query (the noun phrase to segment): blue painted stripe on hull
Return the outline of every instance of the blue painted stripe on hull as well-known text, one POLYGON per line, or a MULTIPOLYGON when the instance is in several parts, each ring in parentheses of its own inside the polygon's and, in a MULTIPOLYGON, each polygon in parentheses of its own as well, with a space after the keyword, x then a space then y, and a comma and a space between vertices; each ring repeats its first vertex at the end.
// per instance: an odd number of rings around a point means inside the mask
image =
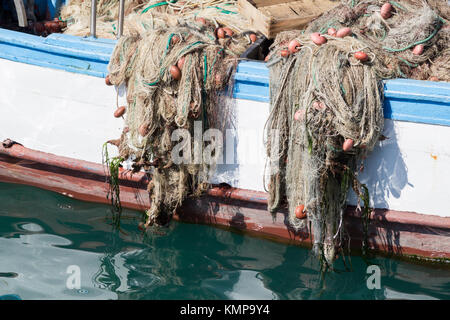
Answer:
MULTIPOLYGON (((62 34, 53 34, 45 38, 8 30, 0 29, 0 58, 51 68, 58 69, 100 77, 105 77, 107 73, 107 65, 116 42, 116 40, 85 38, 62 34)), ((450 126, 450 83, 442 82, 421 81, 408 79, 385 80, 385 91, 384 114, 385 118, 396 120, 430 124, 450 126)), ((234 98, 263 102, 269 102, 269 71, 264 62, 250 61, 243 61, 239 63, 235 77, 234 98)))
MULTIPOLYGON (((450 83, 442 82, 423 81, 408 79, 394 79, 384 81, 384 118, 389 119, 430 124, 450 126, 450 83)), ((244 61, 239 64, 236 76, 235 77, 236 81, 234 97, 238 99, 254 100, 264 102, 269 102, 270 97, 269 88, 269 70, 263 62, 250 62, 244 61)))
POLYGON ((107 66, 116 41, 104 39, 85 38, 61 34, 52 34, 45 38, 4 29, 0 29, 0 58, 50 68, 58 69, 100 77, 105 77, 107 72, 107 66))

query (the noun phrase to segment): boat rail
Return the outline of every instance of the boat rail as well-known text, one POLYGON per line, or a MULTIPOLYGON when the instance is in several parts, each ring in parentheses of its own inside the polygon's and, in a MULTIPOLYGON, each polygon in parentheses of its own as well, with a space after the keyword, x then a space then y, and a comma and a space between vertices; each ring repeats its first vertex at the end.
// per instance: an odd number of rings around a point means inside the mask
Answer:
MULTIPOLYGON (((96 38, 96 31, 97 1, 95 0, 91 0, 91 6, 90 27, 90 33, 91 37, 96 38)), ((117 37, 118 39, 122 36, 123 32, 124 10, 124 4, 125 0, 120 0, 119 2, 119 6, 118 27, 118 32, 117 37)))

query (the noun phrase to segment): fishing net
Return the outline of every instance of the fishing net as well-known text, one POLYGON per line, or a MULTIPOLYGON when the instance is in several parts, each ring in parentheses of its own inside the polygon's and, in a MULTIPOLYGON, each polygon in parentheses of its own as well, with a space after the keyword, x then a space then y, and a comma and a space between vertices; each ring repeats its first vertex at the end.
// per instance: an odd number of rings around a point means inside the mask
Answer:
MULTIPOLYGON (((278 34, 272 46, 267 65, 270 69, 270 92, 271 112, 265 128, 268 163, 268 173, 269 211, 274 213, 287 202, 289 225, 295 231, 311 231, 313 239, 313 250, 321 259, 324 266, 331 266, 338 253, 343 250, 345 238, 343 218, 349 188, 353 188, 358 197, 358 208, 362 213, 364 231, 367 235, 367 220, 369 213, 369 196, 367 188, 358 181, 358 173, 362 166, 362 161, 376 144, 383 130, 383 90, 382 79, 401 77, 411 73, 413 68, 442 54, 443 46, 449 45, 443 41, 446 33, 441 31, 443 20, 426 2, 412 1, 395 1, 395 14, 389 18, 382 18, 379 8, 387 1, 346 1, 309 24, 305 31, 289 31, 278 34), (326 35, 329 28, 339 29, 350 26, 353 36, 338 37, 326 35), (325 33, 326 43, 319 45, 312 41, 313 32, 325 33), (412 53, 413 48, 421 43, 426 48, 418 55, 412 53), (296 46, 289 46, 294 39, 298 42, 296 46), (288 49, 298 47, 289 53, 288 49)), ((367 239, 363 240, 363 250, 367 251, 367 239)))
POLYGON ((232 122, 231 102, 232 76, 239 57, 252 42, 247 32, 221 38, 220 33, 212 22, 203 23, 193 20, 182 20, 176 27, 166 26, 135 35, 121 37, 114 50, 108 68, 110 82, 115 85, 125 85, 127 90, 127 104, 125 118, 125 129, 118 144, 120 159, 132 159, 134 172, 144 168, 151 181, 148 186, 151 200, 151 207, 147 212, 146 227, 155 223, 164 224, 188 195, 201 195, 209 186, 208 182, 221 155, 221 133, 211 131, 207 134, 209 127, 221 131, 227 123, 232 122))
MULTIPOLYGON (((381 80, 400 77, 449 81, 449 30, 446 24, 449 12, 446 1, 391 0, 391 16, 385 17, 380 8, 388 2, 379 0, 344 1, 309 24, 306 30, 282 32, 276 38, 269 53, 271 111, 265 127, 269 182, 269 211, 274 213, 287 204, 289 225, 294 231, 309 230, 314 239, 313 250, 327 267, 332 265, 337 255, 342 252, 346 238, 343 221, 347 197, 350 187, 357 194, 365 235, 370 211, 368 189, 357 180, 363 160, 376 144, 383 129, 383 86, 381 80), (353 35, 342 37, 326 35, 329 29, 340 29, 350 27, 353 35), (326 44, 318 45, 311 39, 311 33, 325 34, 326 44), (293 38, 301 45, 295 54, 285 54, 293 38)), ((109 65, 109 82, 127 87, 127 102, 124 132, 115 144, 119 147, 120 159, 132 159, 134 171, 145 170, 151 181, 148 187, 152 204, 147 213, 146 227, 156 222, 163 225, 188 195, 201 195, 207 188, 217 160, 206 162, 198 151, 207 147, 207 142, 195 138, 199 131, 201 136, 210 128, 223 128, 224 123, 232 123, 231 101, 232 75, 239 57, 251 43, 248 22, 237 13, 235 1, 146 1, 126 1, 124 36, 117 43, 109 65), (217 27, 230 26, 234 36, 218 39, 217 27), (178 74, 172 73, 173 67, 183 61, 178 74), (174 161, 173 154, 181 152, 181 161, 174 161), (176 134, 180 128, 184 130, 180 136, 176 134)), ((67 21, 66 34, 89 35, 90 3, 74 0, 62 10, 61 18, 67 21)), ((116 38, 118 0, 98 2, 97 34, 101 37, 116 38)), ((109 163, 116 174, 118 161, 109 163)), ((118 197, 118 187, 112 189, 113 199, 118 197)), ((363 254, 369 244, 363 239, 363 254)))
MULTIPOLYGON (((91 1, 77 0, 71 0, 61 8, 60 19, 67 23, 64 33, 80 36, 88 36, 90 33, 91 1)), ((100 38, 116 38, 118 26, 117 24, 119 13, 119 0, 97 0, 97 6, 96 35, 100 38)), ((125 0, 124 13, 126 17, 142 6, 146 2, 143 0, 125 0)))
POLYGON ((368 1, 344 1, 337 7, 310 23, 306 32, 327 32, 328 28, 334 28, 351 27, 354 35, 373 49, 386 68, 380 75, 384 78, 398 77, 425 80, 434 77, 441 81, 450 81, 450 74, 444 70, 448 70, 450 30, 448 22, 450 7, 446 0, 406 0, 396 1, 370 0, 368 1), (390 3, 393 9, 391 18, 384 19, 380 12, 380 7, 386 3, 390 3), (414 47, 422 45, 424 51, 420 54, 414 54, 414 47))
MULTIPOLYGON (((233 122, 231 108, 232 75, 239 57, 255 39, 249 36, 256 36, 248 31, 248 22, 237 13, 236 1, 210 0, 170 1, 150 0, 125 1, 125 14, 123 35, 116 45, 108 67, 110 84, 126 87, 127 101, 125 116, 125 128, 120 139, 107 141, 118 147, 120 156, 110 160, 105 146, 104 151, 105 165, 109 168, 111 201, 116 212, 121 212, 118 182, 118 168, 124 160, 131 160, 134 171, 145 170, 151 181, 148 186, 152 205, 147 214, 146 226, 165 223, 188 195, 199 195, 207 189, 217 161, 221 154, 219 137, 212 132, 209 143, 202 140, 209 128, 220 130, 233 122), (213 151, 204 159, 202 149, 213 151)), ((91 1, 73 0, 62 8, 60 19, 67 23, 64 33, 85 37, 90 34, 90 23, 91 1)), ((118 31, 119 0, 99 0, 97 4, 96 35, 100 38, 116 38, 118 31)))
MULTIPOLYGON (((141 33, 168 25, 175 27, 179 24, 178 19, 188 20, 192 20, 196 18, 202 18, 208 20, 217 27, 220 25, 229 27, 236 32, 240 33, 250 29, 249 22, 238 13, 236 0, 227 1, 221 0, 205 0, 171 1, 152 0, 148 1, 142 0, 127 0, 125 3, 124 35, 132 35, 141 33)), ((64 33, 80 36, 88 36, 90 33, 90 22, 91 2, 82 0, 73 0, 63 7, 59 18, 67 23, 64 33)), ((100 38, 109 38, 114 39, 117 37, 118 27, 119 0, 98 0, 97 5, 97 12, 96 35, 100 38)))

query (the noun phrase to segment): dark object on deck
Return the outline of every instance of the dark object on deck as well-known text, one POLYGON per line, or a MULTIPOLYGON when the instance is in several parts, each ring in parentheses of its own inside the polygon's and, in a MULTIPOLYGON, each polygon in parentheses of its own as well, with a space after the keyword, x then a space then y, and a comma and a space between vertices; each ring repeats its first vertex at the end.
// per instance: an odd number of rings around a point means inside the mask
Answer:
POLYGON ((273 41, 268 39, 264 36, 260 35, 256 41, 241 55, 241 58, 245 59, 254 60, 264 60, 265 56, 269 53, 269 48, 273 41))

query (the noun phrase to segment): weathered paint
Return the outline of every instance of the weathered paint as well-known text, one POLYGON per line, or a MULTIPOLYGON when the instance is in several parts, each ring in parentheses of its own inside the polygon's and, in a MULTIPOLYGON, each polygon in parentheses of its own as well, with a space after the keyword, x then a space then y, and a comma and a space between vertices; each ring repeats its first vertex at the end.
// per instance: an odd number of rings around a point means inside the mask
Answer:
POLYGON ((52 34, 47 37, 40 37, 24 33, 3 29, 0 28, 0 58, 53 69, 59 69, 75 73, 85 74, 100 77, 105 77, 107 73, 107 65, 114 47, 115 41, 107 39, 95 39, 88 37, 79 37, 62 34, 52 34))
MULTIPOLYGON (((3 76, 0 80, 0 139, 11 138, 29 147, 78 159, 101 162, 101 146, 105 140, 117 138, 120 134, 123 122, 111 116, 115 108, 115 89, 104 85, 103 78, 114 41, 55 35, 45 38, 41 38, 0 29, 0 58, 0 67, 3 76)), ((423 213, 428 218, 434 215, 450 216, 446 203, 447 198, 450 153, 446 142, 450 136, 449 127, 449 84, 403 80, 386 81, 385 117, 415 122, 394 121, 387 119, 385 124, 388 140, 381 143, 367 160, 366 168, 361 177, 369 186, 375 206, 383 209, 379 223, 391 223, 403 227, 403 223, 385 220, 385 216, 408 217, 416 215, 407 211, 423 213)), ((7 181, 26 183, 60 192, 84 200, 105 201, 106 186, 100 187, 103 178, 99 172, 95 173, 91 164, 82 164, 68 160, 59 166, 55 163, 42 165, 34 168, 29 164, 49 158, 21 160, 11 165, 11 159, 19 159, 11 155, 4 157, 3 178, 7 181), (60 174, 72 165, 80 166, 70 171, 72 175, 60 174), (86 184, 87 180, 93 183, 92 190, 86 184)), ((248 128, 261 134, 264 122, 255 118, 268 112, 268 77, 257 73, 256 68, 267 74, 267 68, 260 62, 242 62, 236 75, 235 97, 243 99, 236 99, 238 136, 242 142, 248 128), (245 70, 249 65, 253 71, 245 70)), ((246 167, 241 163, 234 165, 232 170, 222 170, 222 175, 215 177, 217 182, 226 182, 240 188, 220 192, 233 195, 229 200, 265 206, 263 189, 261 170, 263 161, 246 167), (236 191, 247 187, 256 191, 236 191), (240 194, 245 200, 235 198, 240 194)), ((433 236, 415 231, 405 233, 402 239, 390 239, 387 243, 397 243, 411 254, 434 251, 435 243, 428 236, 448 246, 448 228, 433 227, 433 236)), ((123 183, 124 205, 141 210, 148 206, 148 194, 125 179, 123 183)), ((262 230, 260 225, 250 221, 245 229, 287 239, 286 233, 279 228, 262 230)), ((245 145, 237 141, 238 158, 242 159, 245 145)), ((258 141, 256 151, 264 153, 262 141, 258 141)), ((413 228, 428 228, 423 220, 413 228)), ((216 210, 206 201, 209 212, 216 210)), ((124 102, 123 89, 118 99, 124 102)), ((224 206, 221 196, 218 207, 224 206)), ((389 230, 386 235, 399 234, 389 230)), ((205 219, 203 214, 198 219, 205 219)))
MULTIPOLYGON (((10 138, 19 142, 30 148, 78 159, 101 163, 102 157, 102 144, 111 139, 116 139, 120 137, 123 126, 123 119, 114 118, 113 114, 116 108, 116 89, 105 85, 104 79, 83 74, 78 74, 0 59, 0 68, 2 76, 0 78, 0 141, 10 138)), ((109 148, 112 156, 116 155, 115 148, 109 148)), ((125 104, 124 98, 119 98, 119 104, 125 104)))
MULTIPOLYGON (((364 162, 364 171, 358 174, 360 181, 366 184, 370 193, 371 205, 375 207, 401 211, 406 211, 450 217, 450 210, 447 205, 447 200, 450 188, 450 143, 450 127, 385 119, 383 135, 388 139, 378 142, 373 151, 364 162)), ((235 187, 260 191, 264 191, 263 176, 266 160, 264 143, 261 135, 264 131, 265 122, 263 118, 268 116, 270 106, 266 103, 242 99, 236 99, 236 127, 238 131, 238 139, 236 148, 238 157, 241 160, 234 169, 237 174, 230 184, 235 187), (251 140, 249 145, 249 137, 252 131, 257 136, 251 140), (257 160, 248 163, 244 159, 257 160)), ((348 198, 348 204, 357 205, 356 195, 351 191, 348 198)))
MULTIPOLYGON (((51 68, 58 69, 100 77, 105 77, 107 72, 107 65, 115 44, 117 40, 103 39, 98 39, 87 37, 83 38, 64 34, 52 34, 45 38, 8 30, 0 29, 0 58, 51 68)), ((386 119, 397 120, 439 125, 450 126, 450 83, 443 82, 421 81, 406 79, 385 80, 385 94, 384 113, 386 119)), ((245 99, 254 101, 269 102, 269 71, 264 62, 252 61, 243 61, 239 63, 235 78, 234 97, 238 99, 245 99)))
MULTIPOLYGON (((25 184, 54 191, 80 200, 104 203, 108 203, 106 196, 108 190, 103 165, 88 163, 31 150, 16 144, 8 148, 0 147, 0 181, 25 184)), ((262 192, 215 186, 204 197, 188 199, 173 218, 187 222, 203 223, 227 227, 271 239, 309 246, 312 238, 307 232, 296 233, 289 229, 286 222, 286 212, 277 212, 274 220, 267 210, 267 194, 262 192)), ((369 246, 377 251, 399 255, 415 255, 431 258, 450 258, 450 218, 416 214, 416 213, 387 210, 374 210, 370 218, 372 222, 369 232, 369 246)), ((141 172, 134 175, 122 171, 120 177, 120 194, 123 207, 145 211, 150 205, 149 195, 146 191, 147 180, 141 172)), ((346 213, 345 223, 350 233, 353 246, 358 247, 362 239, 360 214, 351 206, 346 213)))
MULTIPOLYGON (((0 141, 10 138, 19 142, 30 148, 76 159, 99 163, 102 161, 102 144, 106 141, 119 138, 124 124, 122 119, 114 118, 113 114, 116 107, 116 88, 106 86, 101 78, 51 69, 0 59, 0 67, 2 74, 0 81, 0 141)), ((450 127, 385 119, 384 135, 389 138, 380 142, 364 163, 365 167, 359 178, 368 185, 372 203, 376 208, 406 211, 443 216, 450 216, 450 211, 446 205, 450 181, 450 146, 447 142, 450 138, 450 127)), ((264 191, 263 178, 265 162, 265 153, 263 141, 264 125, 269 113, 268 103, 236 98, 234 109, 236 139, 232 145, 237 161, 233 164, 219 165, 217 173, 210 182, 215 183, 226 183, 237 188, 264 191)), ((119 90, 119 105, 127 105, 123 90, 119 90)), ((352 191, 348 200, 350 204, 356 205, 356 199, 352 191)), ((114 156, 118 153, 115 147, 109 146, 110 156, 114 156)))
MULTIPOLYGON (((388 119, 438 125, 450 126, 450 83, 444 82, 421 81, 409 79, 396 79, 384 81, 384 117, 388 119)), ((269 102, 269 69, 261 62, 246 61, 239 64, 235 77, 236 81, 235 94, 235 98, 263 102, 269 102)))

